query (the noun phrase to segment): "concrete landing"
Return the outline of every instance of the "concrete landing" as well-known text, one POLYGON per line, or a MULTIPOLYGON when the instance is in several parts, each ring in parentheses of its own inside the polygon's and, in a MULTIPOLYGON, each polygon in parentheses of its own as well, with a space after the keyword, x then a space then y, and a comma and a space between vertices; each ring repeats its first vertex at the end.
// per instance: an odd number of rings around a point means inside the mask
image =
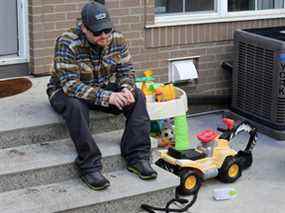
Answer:
MULTIPOLYGON (((38 78, 28 77, 32 82, 32 88, 20 94, 11 97, 1 98, 0 111, 0 148, 6 148, 20 145, 36 143, 61 139, 69 137, 68 132, 60 116, 54 112, 49 103, 46 93, 46 87, 49 77, 44 77, 38 78)), ((90 116, 91 123, 90 128, 93 133, 99 133, 121 129, 124 125, 124 115, 115 115, 104 113, 97 111, 91 111, 90 116)))
POLYGON ((49 105, 48 98, 45 91, 46 87, 49 77, 45 77, 39 78, 28 77, 32 82, 32 88, 20 94, 11 97, 1 98, 0 111, 0 132, 9 130, 26 128, 36 126, 46 125, 48 124, 62 122, 62 120, 54 113, 52 109, 49 105))

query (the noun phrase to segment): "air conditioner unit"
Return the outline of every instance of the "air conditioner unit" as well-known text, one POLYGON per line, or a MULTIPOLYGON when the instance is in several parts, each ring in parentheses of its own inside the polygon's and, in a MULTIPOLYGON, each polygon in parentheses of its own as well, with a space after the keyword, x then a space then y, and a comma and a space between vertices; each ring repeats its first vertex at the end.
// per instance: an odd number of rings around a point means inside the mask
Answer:
POLYGON ((257 125, 262 126, 266 133, 278 139, 285 139, 285 27, 275 27, 273 28, 264 28, 239 30, 235 31, 234 38, 235 56, 233 70, 233 85, 232 110, 246 118, 253 120, 257 125))

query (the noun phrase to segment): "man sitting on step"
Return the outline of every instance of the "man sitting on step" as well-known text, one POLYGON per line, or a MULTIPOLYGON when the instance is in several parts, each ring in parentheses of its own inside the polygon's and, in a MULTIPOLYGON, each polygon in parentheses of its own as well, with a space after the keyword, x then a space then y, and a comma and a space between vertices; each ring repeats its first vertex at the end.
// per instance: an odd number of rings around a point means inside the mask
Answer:
POLYGON ((151 148, 149 135, 150 127, 150 120, 146 108, 145 98, 141 91, 135 86, 134 79, 134 73, 127 42, 122 34, 113 30, 110 17, 104 5, 96 2, 92 2, 84 5, 81 14, 82 22, 77 27, 66 32, 57 38, 55 47, 54 68, 48 86, 47 91, 51 105, 55 111, 62 115, 68 129, 77 151, 78 155, 75 162, 79 169, 81 179, 91 188, 95 190, 100 190, 108 187, 110 183, 102 174, 101 152, 96 144, 96 139, 93 138, 89 129, 89 110, 101 110, 110 113, 123 113, 126 118, 126 123, 121 142, 121 152, 127 163, 127 169, 136 174, 142 179, 147 180, 157 178, 157 172, 150 166, 150 148, 151 148))

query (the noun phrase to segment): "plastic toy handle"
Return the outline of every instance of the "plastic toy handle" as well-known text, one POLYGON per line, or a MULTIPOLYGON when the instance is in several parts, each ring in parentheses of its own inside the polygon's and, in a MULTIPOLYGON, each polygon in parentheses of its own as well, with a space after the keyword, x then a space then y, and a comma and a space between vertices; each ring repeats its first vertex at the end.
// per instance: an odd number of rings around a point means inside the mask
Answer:
POLYGON ((210 142, 215 139, 218 135, 216 132, 211 129, 207 129, 205 130, 204 130, 196 135, 197 137, 202 143, 206 143, 210 142))
POLYGON ((234 120, 228 118, 224 118, 223 121, 225 125, 226 125, 229 130, 232 130, 234 126, 234 120))

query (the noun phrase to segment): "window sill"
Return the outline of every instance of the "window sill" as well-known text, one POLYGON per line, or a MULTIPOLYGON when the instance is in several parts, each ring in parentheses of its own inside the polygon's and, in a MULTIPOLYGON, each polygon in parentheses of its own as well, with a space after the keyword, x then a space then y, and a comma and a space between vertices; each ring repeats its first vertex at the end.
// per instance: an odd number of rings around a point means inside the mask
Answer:
POLYGON ((0 57, 0 66, 15 64, 27 63, 30 61, 26 58, 22 57, 0 57))
POLYGON ((281 9, 277 10, 273 10, 255 11, 230 12, 225 15, 223 15, 216 13, 212 13, 201 15, 203 14, 191 15, 166 15, 156 16, 155 19, 155 24, 150 25, 146 25, 145 28, 153 28, 173 26, 191 25, 198 24, 216 23, 227 22, 246 21, 253 20, 268 19, 281 18, 285 18, 285 9, 281 9))

